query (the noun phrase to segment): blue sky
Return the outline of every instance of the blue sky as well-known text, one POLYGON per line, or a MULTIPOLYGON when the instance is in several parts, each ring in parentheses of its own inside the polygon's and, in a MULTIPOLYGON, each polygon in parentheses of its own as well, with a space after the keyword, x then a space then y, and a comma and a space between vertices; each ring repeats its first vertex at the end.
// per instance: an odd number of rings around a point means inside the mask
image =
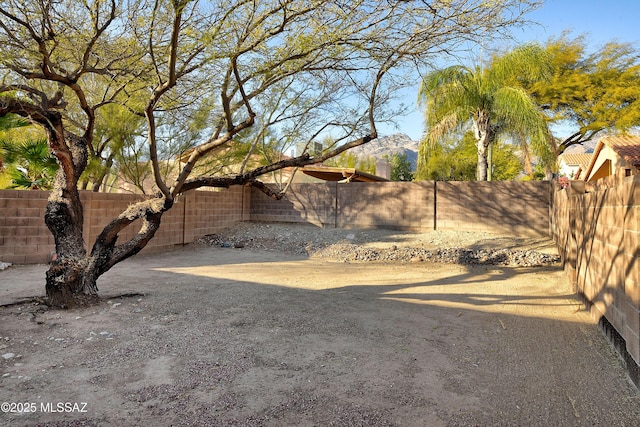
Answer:
MULTIPOLYGON (((513 29, 512 34, 519 42, 536 41, 543 43, 553 36, 558 36, 565 30, 570 30, 573 36, 586 34, 588 42, 597 47, 609 41, 614 40, 620 42, 640 42, 640 0, 546 0, 541 8, 528 15, 529 19, 540 24, 518 29, 513 29)), ((380 126, 379 133, 384 135, 399 132, 405 133, 414 140, 419 140, 424 129, 422 115, 417 109, 399 122, 400 130, 380 126)), ((417 88, 407 93, 407 97, 417 97, 417 88)))

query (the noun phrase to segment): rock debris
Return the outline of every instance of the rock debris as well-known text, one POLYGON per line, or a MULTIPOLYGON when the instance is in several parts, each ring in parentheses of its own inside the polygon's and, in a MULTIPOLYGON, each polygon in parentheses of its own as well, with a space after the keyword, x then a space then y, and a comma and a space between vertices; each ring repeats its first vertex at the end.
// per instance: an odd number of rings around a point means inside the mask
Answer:
POLYGON ((497 236, 485 233, 446 230, 421 233, 400 232, 391 230, 354 230, 332 229, 296 224, 241 223, 219 233, 205 236, 198 240, 195 244, 225 248, 277 251, 343 262, 431 262, 471 265, 493 265, 526 267, 550 265, 560 262, 560 257, 553 251, 541 251, 529 248, 518 248, 518 246, 531 246, 530 241, 525 239, 506 236, 497 236))

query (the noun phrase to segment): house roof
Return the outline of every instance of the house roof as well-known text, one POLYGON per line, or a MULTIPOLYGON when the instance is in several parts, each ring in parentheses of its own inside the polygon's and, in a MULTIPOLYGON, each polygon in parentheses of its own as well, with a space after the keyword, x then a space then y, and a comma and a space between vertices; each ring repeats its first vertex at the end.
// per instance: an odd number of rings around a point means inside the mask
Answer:
POLYGON ((640 136, 632 136, 629 135, 625 136, 616 136, 604 137, 600 140, 610 147, 629 164, 637 168, 640 167, 640 136))
POLYGON ((559 156, 559 160, 564 161, 565 164, 569 166, 581 166, 586 167, 590 162, 592 157, 592 153, 571 153, 567 154, 562 154, 559 156))
POLYGON ((349 182, 385 182, 390 180, 383 177, 361 171, 354 168, 330 167, 318 165, 308 165, 300 169, 304 174, 327 181, 340 181, 345 180, 349 182))
POLYGON ((600 138, 597 144, 591 160, 584 176, 585 181, 591 174, 597 160, 598 155, 601 152, 605 145, 609 147, 628 164, 637 168, 640 168, 640 135, 618 135, 614 136, 607 136, 600 138))

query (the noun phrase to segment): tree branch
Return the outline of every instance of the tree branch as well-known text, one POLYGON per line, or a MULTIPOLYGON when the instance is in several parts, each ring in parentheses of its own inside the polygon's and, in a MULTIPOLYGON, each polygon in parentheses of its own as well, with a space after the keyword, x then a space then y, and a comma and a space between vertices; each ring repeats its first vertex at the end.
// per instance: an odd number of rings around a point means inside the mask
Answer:
POLYGON ((350 142, 327 152, 319 156, 312 157, 308 154, 275 162, 269 165, 257 168, 247 173, 229 176, 217 177, 201 177, 191 180, 185 182, 180 192, 184 192, 203 187, 209 187, 228 188, 234 185, 243 185, 252 182, 258 177, 262 175, 289 167, 299 167, 307 165, 320 163, 330 158, 334 157, 347 150, 367 143, 374 139, 372 136, 368 135, 364 137, 350 142))

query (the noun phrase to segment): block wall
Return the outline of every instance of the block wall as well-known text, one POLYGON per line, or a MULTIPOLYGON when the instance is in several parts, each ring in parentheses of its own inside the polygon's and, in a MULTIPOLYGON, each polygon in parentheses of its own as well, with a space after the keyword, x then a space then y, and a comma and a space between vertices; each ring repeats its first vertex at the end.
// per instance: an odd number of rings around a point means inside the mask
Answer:
POLYGON ((624 349, 631 359, 628 364, 632 378, 636 383, 640 382, 640 280, 640 265, 638 261, 640 254, 640 177, 630 177, 623 180, 604 179, 600 185, 577 191, 556 189, 553 196, 552 234, 563 260, 564 269, 576 291, 584 297, 594 317, 598 320, 607 319, 604 323, 615 329, 615 334, 624 340, 624 349))
POLYGON ((50 259, 50 255, 54 250, 54 242, 53 237, 43 222, 49 192, 41 191, 2 190, 0 194, 0 261, 22 264, 46 262, 50 259))
POLYGON ((323 227, 328 226, 335 227, 337 211, 337 192, 340 184, 332 183, 292 184, 282 200, 275 200, 259 190, 252 188, 250 204, 250 221, 274 222, 309 223, 323 227))
POLYGON ((549 236, 550 182, 439 182, 427 181, 411 183, 390 182, 378 183, 321 183, 293 185, 282 201, 276 201, 257 190, 252 190, 251 203, 251 220, 275 222, 308 222, 322 226, 346 228, 388 228, 421 230, 452 229, 483 231, 516 235, 549 236))
POLYGON ((480 231, 518 236, 549 236, 550 183, 545 181, 517 182, 513 181, 507 182, 437 182, 436 229, 454 229, 480 231))
MULTIPOLYGON (((142 251, 147 253, 166 250, 178 245, 189 243, 204 235, 213 233, 248 218, 250 192, 243 187, 235 187, 227 190, 215 191, 194 191, 179 197, 174 207, 163 215, 161 225, 156 235, 142 251)), ((44 222, 48 191, 2 190, 0 194, 0 261, 18 264, 48 263, 55 249, 54 240, 44 222)), ((84 207, 84 238, 88 245, 92 244, 105 225, 130 205, 141 199, 139 195, 110 193, 98 193, 83 191, 80 196, 84 207)), ((138 228, 135 222, 120 233, 119 242, 133 238, 138 228)))
POLYGON ((338 189, 336 226, 340 228, 378 228, 416 230, 425 230, 434 229, 434 182, 429 181, 425 182, 396 182, 374 183, 355 182, 347 184, 338 184, 338 189))

